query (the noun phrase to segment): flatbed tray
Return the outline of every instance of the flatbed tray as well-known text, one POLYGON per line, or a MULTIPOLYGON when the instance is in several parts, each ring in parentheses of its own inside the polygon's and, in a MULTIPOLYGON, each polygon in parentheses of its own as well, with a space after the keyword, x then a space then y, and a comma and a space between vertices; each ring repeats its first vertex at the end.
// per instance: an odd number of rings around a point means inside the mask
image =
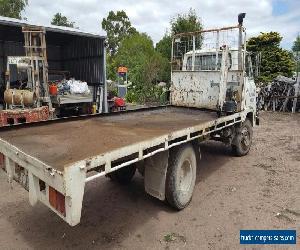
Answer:
POLYGON ((0 138, 8 142, 28 154, 36 158, 59 171, 63 171, 64 167, 68 166, 76 162, 98 155, 103 155, 108 152, 133 144, 145 141, 183 129, 194 126, 217 119, 216 112, 205 111, 197 109, 171 106, 166 106, 153 109, 146 109, 127 112, 123 112, 116 114, 101 115, 84 117, 81 119, 67 119, 55 122, 43 122, 36 124, 24 126, 17 126, 11 129, 0 130, 0 138))

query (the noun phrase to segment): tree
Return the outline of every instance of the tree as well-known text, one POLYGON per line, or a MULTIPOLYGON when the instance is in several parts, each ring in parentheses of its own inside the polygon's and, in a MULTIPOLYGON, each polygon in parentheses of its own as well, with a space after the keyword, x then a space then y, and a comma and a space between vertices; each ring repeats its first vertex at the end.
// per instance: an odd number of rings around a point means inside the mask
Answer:
POLYGON ((75 22, 73 22, 69 21, 67 17, 62 15, 61 13, 56 13, 53 18, 51 22, 52 25, 62 26, 74 28, 75 22))
POLYGON ((110 11, 107 17, 108 18, 103 18, 102 23, 102 28, 107 32, 107 36, 108 48, 109 52, 112 56, 116 54, 118 50, 121 41, 126 37, 132 34, 136 33, 136 29, 132 27, 131 23, 126 13, 122 10, 123 11, 118 11, 115 13, 114 11, 110 11))
POLYGON ((130 70, 128 75, 129 79, 133 84, 132 88, 129 92, 130 97, 130 101, 134 101, 142 103, 148 101, 154 101, 158 96, 156 95, 157 87, 156 83, 164 80, 165 74, 164 76, 165 69, 168 65, 168 60, 162 57, 159 53, 155 51, 152 40, 147 34, 143 33, 136 33, 132 35, 125 38, 120 44, 119 50, 115 57, 114 62, 114 67, 115 73, 118 66, 125 66, 130 70))
POLYGON ((295 70, 296 72, 300 72, 300 61, 299 63, 300 59, 300 37, 299 34, 296 38, 292 47, 292 49, 294 53, 295 60, 297 65, 296 64, 295 70))
MULTIPOLYGON (((166 32, 163 38, 156 44, 156 48, 158 52, 162 54, 165 57, 170 59, 171 58, 172 36, 176 35, 176 34, 188 32, 199 31, 203 29, 203 24, 202 26, 201 20, 193 9, 190 9, 188 13, 181 14, 177 14, 174 18, 171 19, 170 24, 171 33, 169 34, 166 32)), ((198 45, 202 42, 198 40, 198 45)))
MULTIPOLYGON (((156 51, 163 57, 166 62, 170 62, 171 58, 172 36, 171 38, 171 35, 166 33, 162 39, 156 44, 156 51)), ((164 81, 168 83, 171 79, 171 65, 172 64, 168 63, 163 65, 165 65, 163 76, 164 81)))
MULTIPOLYGON (((169 61, 170 61, 171 57, 172 41, 172 36, 181 33, 197 31, 204 29, 201 20, 193 9, 190 9, 188 13, 181 14, 177 14, 174 18, 171 19, 170 24, 170 29, 171 31, 169 35, 166 31, 164 36, 156 45, 156 51, 160 53, 163 57, 169 61)), ((198 36, 196 39, 196 48, 199 48, 201 46, 202 36, 198 36)), ((165 75, 168 75, 167 79, 170 80, 171 67, 170 63, 169 65, 166 69, 165 75)), ((185 39, 189 39, 187 38, 181 38, 183 43, 185 39)), ((181 52, 184 53, 186 52, 181 52)))
POLYGON ((169 60, 171 59, 171 55, 172 39, 171 35, 167 33, 166 32, 164 36, 156 45, 156 51, 160 53, 163 57, 168 58, 169 60))
POLYGON ((171 23, 171 32, 173 35, 186 32, 191 32, 201 30, 203 29, 203 26, 201 20, 197 15, 195 10, 191 8, 188 13, 180 14, 179 14, 172 19, 170 25, 171 23))
POLYGON ((0 15, 2 16, 20 19, 22 19, 22 13, 25 9, 28 4, 28 0, 0 0, 0 15))
POLYGON ((257 37, 253 37, 248 40, 247 45, 247 50, 253 54, 261 53, 260 76, 258 76, 256 80, 263 83, 266 83, 273 80, 276 76, 281 75, 291 77, 293 73, 293 70, 295 66, 292 54, 288 51, 280 47, 280 43, 282 38, 278 32, 270 32, 268 33, 261 33, 257 37))
POLYGON ((296 41, 295 39, 294 43, 292 47, 292 50, 295 52, 299 51, 300 53, 300 36, 299 34, 296 38, 296 41))

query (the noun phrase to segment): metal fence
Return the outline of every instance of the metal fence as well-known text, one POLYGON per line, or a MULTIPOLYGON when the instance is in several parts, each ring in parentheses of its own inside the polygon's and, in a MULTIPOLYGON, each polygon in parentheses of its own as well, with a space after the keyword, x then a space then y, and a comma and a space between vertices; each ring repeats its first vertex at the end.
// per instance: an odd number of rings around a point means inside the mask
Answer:
MULTIPOLYGON (((174 36, 172 44, 172 70, 193 71, 220 70, 222 54, 222 47, 227 46, 230 51, 236 51, 236 53, 229 53, 229 67, 236 70, 239 66, 237 65, 239 53, 238 54, 239 42, 239 26, 234 26, 220 29, 206 30, 195 32, 179 34, 174 36)), ((245 40, 245 35, 242 39, 245 40)))

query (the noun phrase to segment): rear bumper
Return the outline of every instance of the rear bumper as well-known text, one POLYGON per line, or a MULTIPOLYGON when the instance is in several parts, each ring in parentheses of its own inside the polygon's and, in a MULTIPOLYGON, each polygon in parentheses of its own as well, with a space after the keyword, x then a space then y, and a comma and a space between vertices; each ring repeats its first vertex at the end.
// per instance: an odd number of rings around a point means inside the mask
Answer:
POLYGON ((38 168, 35 166, 23 161, 22 157, 12 157, 12 155, 4 153, 0 153, 0 171, 4 171, 7 176, 10 185, 14 185, 13 179, 29 192, 29 200, 31 205, 33 206, 39 202, 41 202, 54 212, 71 226, 75 226, 80 222, 82 205, 86 174, 77 168, 70 168, 70 170, 63 174, 50 172, 42 168, 38 168))

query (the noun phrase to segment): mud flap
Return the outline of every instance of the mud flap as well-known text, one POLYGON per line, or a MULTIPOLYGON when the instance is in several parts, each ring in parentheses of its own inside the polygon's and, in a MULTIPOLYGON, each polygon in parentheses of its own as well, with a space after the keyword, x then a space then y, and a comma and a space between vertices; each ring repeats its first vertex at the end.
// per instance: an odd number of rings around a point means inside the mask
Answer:
POLYGON ((258 115, 257 114, 255 121, 255 123, 258 127, 260 124, 260 119, 258 115))
POLYGON ((156 154, 153 156, 149 158, 145 159, 145 173, 144 178, 145 191, 152 196, 157 198, 160 200, 165 200, 165 187, 166 175, 168 164, 169 151, 165 151, 156 154))
POLYGON ((233 136, 231 143, 231 145, 238 145, 238 136, 241 132, 241 124, 242 123, 238 124, 235 126, 234 125, 233 136))

